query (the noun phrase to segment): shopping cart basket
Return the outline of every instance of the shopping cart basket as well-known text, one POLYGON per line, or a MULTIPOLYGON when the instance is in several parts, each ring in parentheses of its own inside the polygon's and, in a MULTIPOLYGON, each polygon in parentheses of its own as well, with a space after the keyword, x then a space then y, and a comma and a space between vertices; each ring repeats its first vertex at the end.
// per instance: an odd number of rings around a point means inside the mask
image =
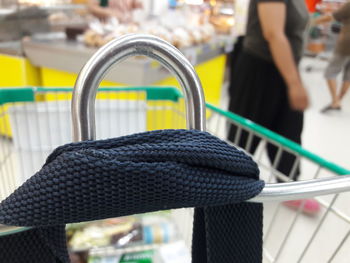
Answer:
MULTIPOLYGON (((100 88, 97 95, 96 112, 96 138, 107 138, 149 130, 175 128, 186 128, 187 123, 191 128, 204 129, 224 140, 231 125, 238 127, 234 143, 238 143, 244 133, 247 138, 244 148, 248 153, 255 138, 260 138, 260 145, 253 157, 259 165, 263 178, 269 183, 278 179, 288 181, 290 174, 284 174, 276 170, 283 154, 288 153, 295 155, 295 162, 291 173, 295 173, 298 166, 302 166, 300 179, 313 179, 312 181, 278 184, 268 184, 262 193, 252 201, 272 201, 265 204, 264 257, 265 262, 315 262, 315 257, 317 262, 347 262, 348 258, 347 251, 350 246, 350 210, 346 204, 348 193, 340 193, 350 189, 349 177, 340 175, 350 174, 349 171, 327 161, 305 150, 298 145, 266 129, 232 113, 207 104, 206 115, 202 114, 200 107, 185 108, 184 99, 178 89, 170 87, 134 87, 130 88, 100 88), (323 208, 319 217, 307 217, 302 214, 302 209, 295 211, 288 210, 278 203, 283 200, 295 199, 326 194, 333 194, 328 196, 318 198, 323 208), (277 153, 273 161, 266 159, 265 147, 268 143, 277 146, 277 153)), ((25 89, 0 89, 0 130, 1 134, 0 167, 0 200, 2 200, 35 171, 39 169, 46 157, 56 146, 70 142, 70 101, 72 97, 72 88, 27 88, 25 89)), ((94 90, 76 95, 87 87, 97 87, 106 69, 103 64, 112 65, 111 57, 101 57, 99 52, 85 69, 94 69, 87 72, 83 70, 77 84, 81 89, 76 89, 73 112, 76 116, 73 135, 76 140, 95 139, 94 125, 90 118, 95 114, 89 110, 93 109, 94 90), (77 117, 85 115, 82 121, 77 117), (90 80, 87 76, 93 76, 90 80)), ((180 229, 187 241, 191 235, 191 213, 188 209, 174 212, 174 220, 181 220, 180 229), (189 219, 185 225, 183 215, 189 219), (179 218, 176 213, 182 213, 179 218)), ((25 229, 1 227, 0 236, 14 233, 25 229)), ((195 105, 199 105, 203 102, 201 98, 194 99, 187 89, 184 95, 195 105)), ((181 84, 189 86, 199 86, 195 79, 190 83, 183 82, 188 76, 183 75, 181 84)))

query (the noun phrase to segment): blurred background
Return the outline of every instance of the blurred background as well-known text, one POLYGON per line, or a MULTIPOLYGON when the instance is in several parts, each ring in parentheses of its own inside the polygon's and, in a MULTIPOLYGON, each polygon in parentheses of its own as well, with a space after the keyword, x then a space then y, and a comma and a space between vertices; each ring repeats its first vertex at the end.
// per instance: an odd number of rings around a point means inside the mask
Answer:
MULTIPOLYGON (((52 88, 72 88, 80 70, 97 49, 115 38, 132 33, 152 34, 169 42, 179 49, 194 66, 202 83, 207 102, 226 111, 229 109, 233 71, 241 66, 236 63, 239 40, 245 33, 249 11, 249 0, 157 0, 131 1, 57 0, 0 0, 0 89, 18 91, 11 100, 0 100, 0 162, 0 181, 4 186, 6 175, 19 174, 17 183, 26 179, 41 167, 48 154, 57 146, 70 141, 69 110, 70 93, 52 88), (34 102, 60 101, 54 104, 49 103, 32 106, 14 105, 27 94, 21 88, 28 88, 35 93, 34 102), (49 122, 57 119, 62 125, 58 127, 49 122), (35 145, 40 145, 40 155, 35 145), (6 165, 8 158, 12 163, 6 165), (52 89, 52 93, 44 89, 52 89)), ((331 88, 324 75, 332 59, 344 25, 330 17, 346 4, 347 0, 304 0, 310 21, 303 33, 304 46, 298 70, 309 99, 309 106, 304 112, 304 127, 301 137, 303 147, 328 161, 346 169, 350 169, 350 120, 350 96, 345 91, 340 101, 334 101, 331 88)), ((165 212, 70 225, 66 228, 72 263, 132 263, 190 263, 190 239, 182 233, 191 231, 191 223, 185 225, 182 220, 188 217, 187 211, 178 211, 176 215, 165 212)), ((331 206, 331 199, 319 200, 321 212, 314 216, 302 216, 298 219, 301 227, 295 230, 295 237, 287 244, 290 249, 283 249, 286 242, 280 235, 291 235, 284 226, 293 219, 296 211, 276 203, 266 205, 266 223, 273 224, 274 228, 268 228, 272 247, 279 247, 275 260, 269 259, 269 253, 264 256, 265 262, 348 262, 350 245, 349 236, 349 196, 345 196, 336 205, 341 212, 343 225, 326 240, 330 230, 326 228, 313 249, 302 261, 298 261, 299 254, 293 252, 293 247, 301 243, 306 246, 308 241, 301 241, 307 235, 311 235, 331 206), (339 252, 341 256, 334 256, 334 251, 339 252)), ((142 87, 155 86, 180 88, 176 79, 157 62, 143 57, 135 57, 113 67, 100 85, 106 87, 142 87)), ((149 129, 149 113, 145 110, 150 104, 134 104, 135 97, 109 94, 106 99, 127 98, 128 104, 116 106, 107 103, 108 119, 105 123, 101 122, 99 133, 106 137, 121 135, 149 129), (126 109, 131 110, 131 114, 121 118, 113 115, 113 110, 122 112, 126 109), (126 126, 125 130, 114 130, 110 126, 117 117, 119 126, 126 126), (134 126, 128 122, 130 117, 137 120, 134 126)), ((226 139, 229 129, 229 122, 220 127, 221 120, 210 111, 210 129, 216 130, 214 134, 226 139)), ((301 154, 297 160, 303 164, 300 179, 313 179, 316 165, 312 169, 301 154)), ((106 110, 102 104, 97 113, 103 119, 106 110)), ((270 178, 271 170, 262 170, 263 179, 270 178)), ((152 129, 173 127, 165 123, 164 127, 154 122, 152 129)), ((336 219, 332 218, 326 223, 331 227, 338 224, 336 219)), ((0 188, 0 201, 9 194, 0 188)), ((341 74, 332 74, 339 83, 343 80, 341 74)), ((166 112, 166 104, 153 104, 166 112)), ((261 162, 269 163, 266 152, 261 162)), ((183 122, 175 128, 182 128, 183 122)), ((143 98, 144 94, 135 98, 143 98)), ((270 158, 270 166, 274 163, 270 158)), ((328 172, 321 176, 329 176, 328 172)))

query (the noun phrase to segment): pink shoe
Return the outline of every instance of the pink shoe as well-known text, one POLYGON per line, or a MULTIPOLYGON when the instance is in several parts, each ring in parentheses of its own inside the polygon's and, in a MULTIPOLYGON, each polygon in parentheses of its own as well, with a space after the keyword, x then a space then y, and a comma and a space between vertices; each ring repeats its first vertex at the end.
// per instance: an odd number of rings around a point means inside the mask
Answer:
POLYGON ((283 204, 287 207, 297 210, 304 204, 303 209, 302 207, 302 212, 306 214, 313 215, 317 214, 320 210, 320 206, 318 202, 316 200, 312 199, 304 199, 300 200, 295 200, 283 202, 283 204))

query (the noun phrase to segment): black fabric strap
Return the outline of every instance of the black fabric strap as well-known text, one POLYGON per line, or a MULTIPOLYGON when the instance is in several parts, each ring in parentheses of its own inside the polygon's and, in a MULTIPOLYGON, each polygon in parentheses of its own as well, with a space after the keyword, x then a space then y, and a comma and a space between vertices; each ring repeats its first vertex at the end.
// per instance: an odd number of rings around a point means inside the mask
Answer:
POLYGON ((37 228, 3 237, 0 237, 0 262, 5 263, 54 263, 69 262, 66 244, 65 225, 57 226, 42 228, 37 228))
POLYGON ((67 252, 62 232, 62 225, 69 223, 87 221, 169 209, 188 207, 197 207, 195 214, 193 238, 193 263, 234 262, 262 262, 262 206, 258 204, 242 203, 260 193, 264 186, 264 182, 258 179, 259 171, 257 166, 249 156, 206 132, 182 130, 163 130, 131 135, 109 140, 91 141, 70 144, 57 148, 48 158, 43 168, 0 204, 0 223, 9 225, 37 227, 37 229, 2 238, 0 242, 10 244, 4 249, 0 244, 0 258, 7 258, 7 262, 56 262, 68 262, 67 252), (42 250, 36 250, 33 241, 30 248, 34 252, 25 258, 8 251, 17 249, 18 245, 24 246, 32 240, 37 240, 45 245, 42 250), (37 261, 35 253, 44 260, 37 261), (20 238, 23 242, 17 244, 20 238), (46 252, 47 258, 43 257, 46 252))

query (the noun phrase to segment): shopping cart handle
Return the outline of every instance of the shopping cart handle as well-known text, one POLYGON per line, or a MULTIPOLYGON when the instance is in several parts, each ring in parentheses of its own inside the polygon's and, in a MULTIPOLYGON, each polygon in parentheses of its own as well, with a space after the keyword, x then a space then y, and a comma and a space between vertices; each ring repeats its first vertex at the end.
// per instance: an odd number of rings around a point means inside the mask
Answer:
POLYGON ((257 202, 280 201, 294 200, 332 194, 336 194, 347 191, 350 191, 350 175, 343 175, 345 176, 340 176, 320 179, 316 179, 304 181, 270 184, 266 184, 262 192, 257 196, 249 200, 249 202, 257 202))
POLYGON ((206 130, 206 118, 205 99, 201 83, 195 70, 191 64, 181 52, 173 46, 165 41, 155 36, 139 34, 129 34, 111 41, 96 52, 83 67, 77 79, 73 93, 72 106, 72 119, 73 137, 74 141, 95 140, 95 111, 94 106, 97 89, 103 78, 111 67, 119 63, 132 56, 137 56, 142 55, 154 59, 174 74, 182 87, 186 104, 187 125, 189 129, 206 130))

